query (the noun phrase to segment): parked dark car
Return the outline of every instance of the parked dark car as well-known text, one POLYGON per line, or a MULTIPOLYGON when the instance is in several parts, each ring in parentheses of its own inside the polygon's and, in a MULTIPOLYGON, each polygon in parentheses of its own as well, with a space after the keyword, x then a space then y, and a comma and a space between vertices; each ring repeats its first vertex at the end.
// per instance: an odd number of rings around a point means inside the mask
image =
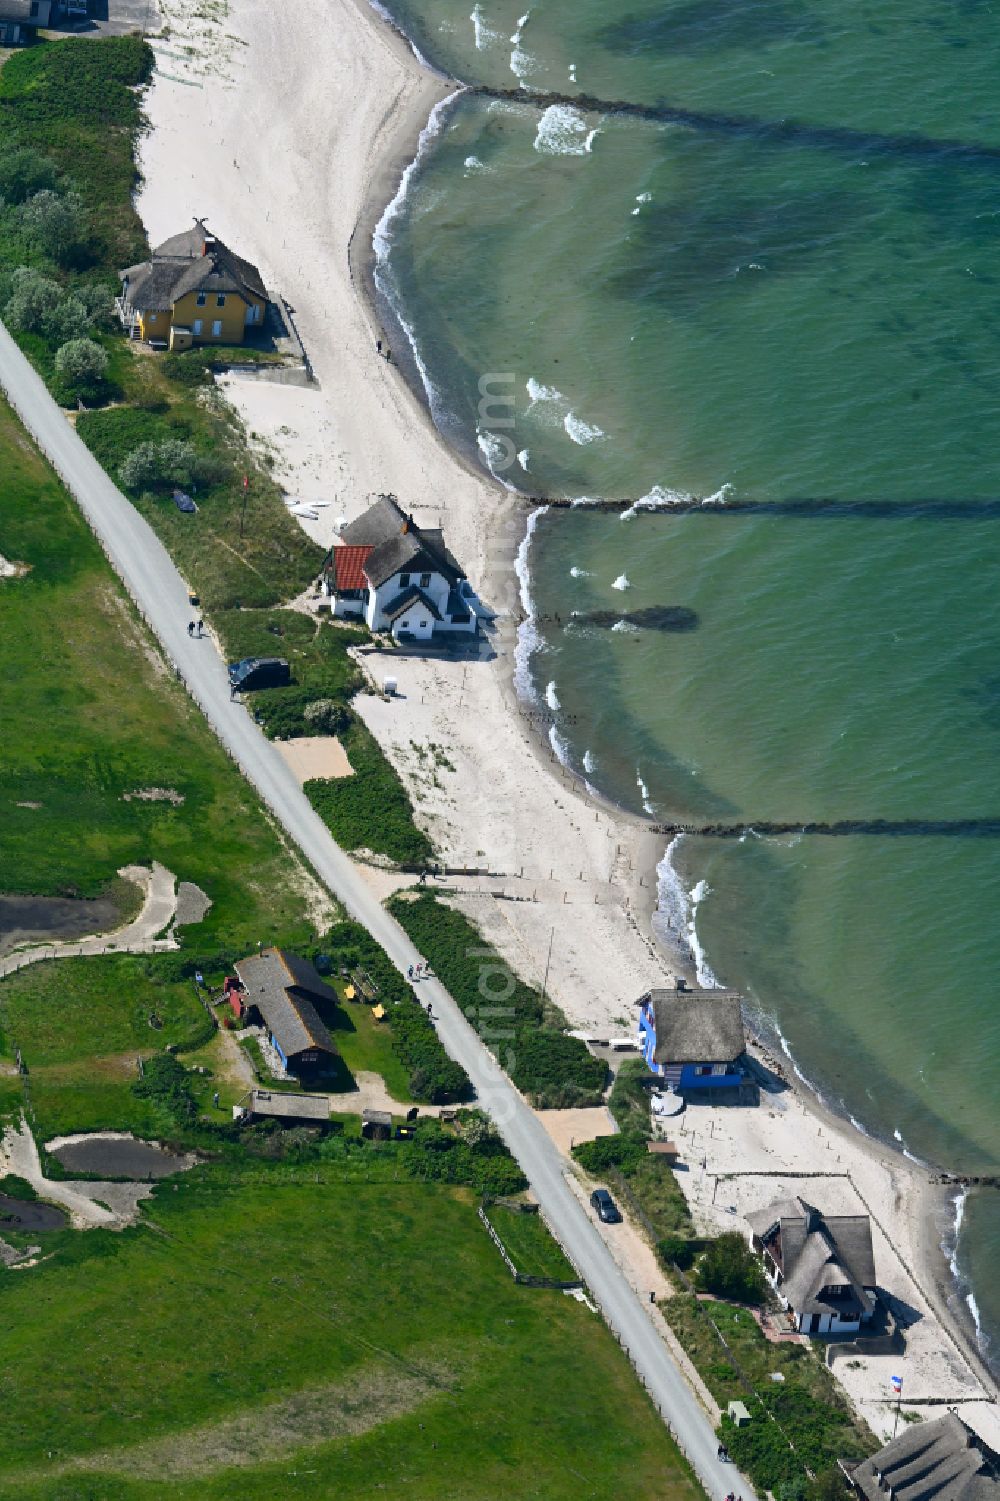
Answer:
POLYGON ((260 689, 284 686, 291 682, 291 673, 287 660, 275 658, 247 658, 230 664, 228 668, 230 683, 233 691, 244 692, 260 689))
POLYGON ((598 1188, 592 1193, 590 1201, 592 1206, 596 1211, 601 1221, 609 1224, 622 1222, 622 1216, 607 1188, 598 1188))
POLYGON ((179 510, 184 513, 196 513, 198 509, 197 505, 191 497, 185 493, 179 490, 174 490, 172 496, 173 501, 179 510))

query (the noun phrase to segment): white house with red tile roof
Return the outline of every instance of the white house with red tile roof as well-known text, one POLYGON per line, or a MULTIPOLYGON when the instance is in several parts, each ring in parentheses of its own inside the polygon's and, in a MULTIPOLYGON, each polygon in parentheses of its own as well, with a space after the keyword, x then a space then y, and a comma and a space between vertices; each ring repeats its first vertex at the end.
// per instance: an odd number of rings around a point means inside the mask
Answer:
POLYGON ((478 601, 459 564, 448 550, 439 529, 419 528, 391 495, 382 495, 362 516, 342 530, 340 543, 331 549, 324 564, 323 585, 336 617, 363 619, 373 632, 390 632, 396 640, 425 642, 445 634, 474 634, 478 628, 478 601))

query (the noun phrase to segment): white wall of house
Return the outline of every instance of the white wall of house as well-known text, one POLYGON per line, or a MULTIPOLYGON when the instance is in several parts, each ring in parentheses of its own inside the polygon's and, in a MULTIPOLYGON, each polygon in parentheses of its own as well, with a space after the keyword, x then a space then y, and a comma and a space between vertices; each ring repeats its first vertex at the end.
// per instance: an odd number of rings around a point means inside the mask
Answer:
POLYGON ((404 570, 394 575, 373 591, 367 615, 369 627, 374 631, 388 629, 390 624, 385 614, 385 608, 402 593, 412 587, 419 588, 433 603, 443 617, 450 590, 448 582, 442 575, 435 573, 417 573, 404 570))
POLYGON ((478 625, 472 590, 464 581, 458 586, 468 620, 452 622, 447 615, 447 606, 452 586, 444 576, 438 573, 425 574, 405 571, 396 574, 375 589, 367 590, 368 598, 352 598, 337 592, 329 576, 323 580, 324 591, 332 602, 332 613, 337 617, 349 619, 364 619, 372 632, 390 630, 397 639, 400 631, 409 632, 415 639, 428 640, 436 631, 474 633, 478 625), (434 604, 440 616, 440 621, 418 600, 399 618, 391 624, 385 613, 387 607, 409 588, 417 588, 434 604))

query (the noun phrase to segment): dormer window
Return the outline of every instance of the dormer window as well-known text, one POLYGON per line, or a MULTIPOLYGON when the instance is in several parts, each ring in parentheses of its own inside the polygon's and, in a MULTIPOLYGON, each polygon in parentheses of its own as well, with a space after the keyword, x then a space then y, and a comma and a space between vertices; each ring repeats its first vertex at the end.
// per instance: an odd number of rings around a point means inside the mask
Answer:
POLYGON ((408 586, 410 581, 410 577, 409 573, 400 573, 400 587, 404 588, 408 586))
POLYGON ((423 573, 420 577, 420 586, 423 590, 430 586, 431 579, 431 573, 423 573))
POLYGON ((217 307, 221 308, 225 306, 226 302, 226 298, 225 294, 217 294, 216 303, 217 301, 217 307))
POLYGON ((198 292, 196 300, 196 305, 200 307, 206 306, 207 302, 207 294, 204 292, 198 292))

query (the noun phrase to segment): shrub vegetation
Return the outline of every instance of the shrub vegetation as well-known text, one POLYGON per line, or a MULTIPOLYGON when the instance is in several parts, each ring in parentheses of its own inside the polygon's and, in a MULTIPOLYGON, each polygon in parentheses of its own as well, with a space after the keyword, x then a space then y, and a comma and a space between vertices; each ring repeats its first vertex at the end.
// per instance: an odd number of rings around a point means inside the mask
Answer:
POLYGON ((537 991, 519 978, 465 916, 428 893, 395 897, 389 907, 432 966, 517 1085, 539 1108, 554 1108, 598 1103, 602 1097, 606 1074, 605 1064, 591 1055, 582 1042, 565 1034, 563 1017, 537 991))

